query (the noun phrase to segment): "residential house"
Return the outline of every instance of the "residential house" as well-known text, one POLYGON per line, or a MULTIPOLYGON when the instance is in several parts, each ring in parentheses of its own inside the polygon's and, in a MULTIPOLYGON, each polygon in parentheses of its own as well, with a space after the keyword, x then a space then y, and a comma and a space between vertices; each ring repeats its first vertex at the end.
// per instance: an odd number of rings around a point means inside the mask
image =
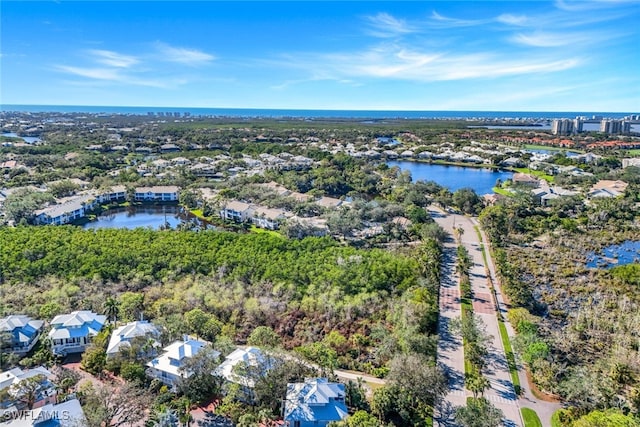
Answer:
POLYGON ((296 201, 301 203, 309 201, 313 198, 312 197, 311 195, 294 191, 291 191, 286 197, 290 197, 296 201))
POLYGON ((123 185, 117 185, 109 188, 97 196, 98 202, 102 204, 120 201, 125 201, 127 194, 127 188, 123 185))
POLYGON ((160 146, 160 152, 163 153, 167 153, 178 152, 180 151, 180 147, 175 144, 171 143, 167 143, 160 146))
POLYGON ((21 416, 8 415, 4 418, 9 420, 1 424, 2 427, 74 427, 85 426, 87 422, 81 406, 77 399, 71 399, 58 404, 50 403, 28 412, 23 412, 21 416))
POLYGON ((17 161, 15 160, 6 160, 8 161, 0 162, 0 169, 9 169, 9 170, 13 169, 17 167, 17 161))
POLYGON ((397 216, 392 218, 391 223, 400 229, 405 230, 409 228, 413 225, 412 221, 405 217, 397 216))
POLYGON ((594 184, 588 194, 588 197, 591 198, 603 197, 612 198, 618 197, 624 195, 625 190, 628 186, 628 183, 618 180, 615 181, 611 180, 601 180, 594 184))
POLYGON ((189 167, 190 171, 197 177, 202 177, 211 178, 218 177, 218 173, 215 165, 204 163, 197 163, 189 167))
POLYGON ((273 181, 267 183, 257 184, 257 186, 261 187, 274 192, 279 196, 286 196, 290 194, 291 192, 285 187, 273 181))
POLYGON ((85 194, 64 199, 61 199, 62 203, 49 206, 43 209, 34 211, 35 217, 36 224, 47 224, 58 225, 67 224, 75 220, 83 217, 97 206, 97 201, 95 196, 91 194, 85 194))
POLYGON ((150 154, 154 151, 153 150, 151 147, 145 146, 139 146, 141 147, 137 147, 134 149, 135 153, 140 154, 150 154))
POLYGON ((110 340, 108 344, 106 352, 107 358, 112 357, 118 354, 123 347, 130 347, 130 343, 134 338, 141 337, 146 337, 153 340, 153 347, 146 353, 153 354, 155 347, 159 347, 161 345, 155 340, 160 337, 160 333, 156 326, 146 321, 135 321, 119 327, 112 332, 110 340))
POLYGON ((504 195, 498 194, 492 193, 494 194, 486 194, 482 196, 485 205, 489 206, 493 206, 501 200, 502 200, 506 197, 504 195))
POLYGON ((76 353, 83 352, 90 343, 93 337, 95 337, 106 323, 106 316, 97 314, 90 311, 75 311, 71 313, 56 316, 51 322, 51 329, 48 336, 51 341, 53 354, 64 356, 70 353, 76 353))
POLYGON ((331 383, 325 378, 306 379, 304 383, 288 383, 284 406, 284 422, 291 427, 326 427, 332 422, 343 420, 348 416, 348 410, 345 401, 345 385, 340 383, 331 383))
POLYGON ((134 197, 135 201, 148 202, 173 202, 178 201, 179 195, 179 187, 175 186, 153 186, 151 187, 137 187, 135 190, 134 197))
POLYGON ((33 408, 37 408, 56 401, 56 388, 52 381, 53 379, 53 374, 45 368, 41 366, 35 368, 24 370, 20 368, 16 368, 0 373, 0 396, 3 390, 7 391, 6 397, 0 401, 0 414, 6 412, 11 412, 24 409, 30 409, 23 399, 18 388, 21 382, 34 378, 39 384, 36 395, 32 397, 33 399, 33 408))
POLYGON ((342 205, 343 201, 339 199, 330 197, 323 196, 315 202, 318 205, 326 209, 335 209, 342 205))
POLYGON ((294 216, 288 220, 289 228, 289 233, 293 233, 297 232, 296 238, 303 238, 307 236, 315 236, 320 237, 328 235, 329 231, 326 223, 326 219, 317 217, 310 217, 312 218, 294 216))
MULTIPOLYGON (((184 378, 188 378, 194 373, 185 369, 186 362, 200 352, 209 343, 186 337, 181 341, 179 340, 164 348, 163 354, 147 363, 147 374, 151 377, 159 380, 168 386, 175 390, 180 380, 184 378)), ((219 357, 220 352, 213 352, 214 357, 219 357)))
POLYGON ((24 315, 11 315, 4 318, 0 319, 0 334, 2 334, 2 340, 0 343, 0 351, 15 354, 23 355, 29 352, 38 340, 39 336, 42 331, 44 321, 40 320, 35 320, 28 316, 24 315))
POLYGON ((517 157, 510 157, 506 159, 505 159, 500 162, 500 165, 506 167, 523 167, 525 164, 521 158, 517 157))
POLYGON ((232 220, 238 222, 244 222, 250 219, 253 213, 253 211, 250 204, 234 200, 227 203, 220 212, 220 216, 225 220, 232 220))
POLYGON ((513 184, 516 185, 528 186, 529 187, 536 188, 540 185, 540 181, 538 179, 531 175, 523 173, 514 173, 512 180, 513 184))
POLYGON ((256 206, 252 208, 251 222, 260 228, 272 230, 278 229, 281 221, 293 215, 285 210, 269 208, 261 206, 256 206))
POLYGON ((549 187, 545 186, 540 188, 534 189, 530 192, 532 193, 534 202, 544 207, 549 206, 550 202, 561 197, 567 197, 574 196, 578 194, 578 192, 570 190, 565 189, 561 187, 553 186, 555 187, 549 187))
POLYGON ((191 163, 192 162, 188 159, 184 157, 175 157, 177 158, 170 159, 170 162, 175 165, 181 166, 182 165, 187 165, 191 163))
POLYGON ((640 167, 640 158, 624 158, 626 159, 622 159, 622 168, 626 168, 631 166, 636 167, 640 167))
POLYGON ((217 367, 212 374, 224 378, 226 381, 240 385, 245 396, 243 400, 250 401, 253 399, 253 389, 255 386, 255 379, 260 376, 264 376, 273 367, 273 360, 256 347, 248 347, 244 348, 240 347, 227 356, 224 362, 217 367))

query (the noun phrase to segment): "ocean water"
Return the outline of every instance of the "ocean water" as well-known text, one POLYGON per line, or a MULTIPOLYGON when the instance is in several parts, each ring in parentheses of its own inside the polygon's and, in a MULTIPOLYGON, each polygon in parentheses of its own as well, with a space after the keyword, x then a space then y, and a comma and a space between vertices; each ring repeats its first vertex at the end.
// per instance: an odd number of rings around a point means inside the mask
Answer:
POLYGON ((160 113, 165 114, 170 113, 172 118, 176 118, 175 113, 182 117, 186 113, 195 116, 237 117, 252 118, 292 118, 311 119, 318 118, 371 119, 377 120, 388 119, 460 119, 486 118, 537 119, 570 118, 578 116, 602 116, 608 118, 621 118, 635 113, 589 112, 545 112, 483 111, 420 111, 344 110, 266 109, 214 108, 153 107, 98 106, 40 105, 24 105, 6 104, 0 106, 0 111, 7 112, 43 112, 107 114, 139 115, 156 114, 160 113))

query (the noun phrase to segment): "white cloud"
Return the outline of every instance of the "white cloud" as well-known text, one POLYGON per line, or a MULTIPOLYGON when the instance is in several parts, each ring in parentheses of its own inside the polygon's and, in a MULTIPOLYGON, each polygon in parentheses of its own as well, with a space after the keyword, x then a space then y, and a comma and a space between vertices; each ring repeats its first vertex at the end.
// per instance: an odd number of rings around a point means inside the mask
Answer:
POLYGON ((368 34, 378 37, 393 37, 414 32, 416 28, 405 21, 394 17, 387 13, 382 12, 375 15, 366 17, 366 20, 371 28, 368 34))
POLYGON ((560 58, 528 55, 522 57, 502 56, 489 52, 485 53, 463 54, 440 52, 423 52, 413 49, 391 45, 375 47, 366 51, 328 54, 299 54, 287 56, 275 64, 281 67, 293 67, 304 71, 316 79, 330 79, 335 80, 371 78, 427 82, 457 80, 477 80, 501 77, 554 72, 562 71, 576 67, 582 63, 579 58, 560 58))
POLYGON ((539 31, 528 34, 520 33, 514 35, 509 39, 514 43, 527 46, 549 48, 553 47, 570 46, 574 47, 593 46, 597 44, 624 35, 612 32, 556 32, 544 32, 539 31))
POLYGON ((454 27, 469 27, 473 26, 482 25, 491 22, 491 20, 472 20, 453 18, 444 16, 433 10, 431 17, 430 25, 433 27, 449 28, 454 27))
POLYGON ((188 83, 185 79, 174 78, 166 80, 144 76, 139 76, 123 73, 121 69, 113 68, 87 67, 81 67, 61 65, 57 65, 53 68, 60 72, 88 79, 90 79, 84 82, 75 82, 81 84, 90 81, 92 85, 97 81, 112 84, 140 86, 162 88, 169 88, 188 83))
POLYGON ((561 10, 571 12, 592 11, 604 9, 616 8, 628 5, 637 6, 638 2, 637 0, 591 0, 587 1, 583 0, 555 0, 555 7, 561 10))
POLYGON ((496 17, 496 21, 502 23, 509 25, 516 26, 521 26, 526 24, 529 22, 529 18, 524 15, 514 15, 505 13, 500 15, 496 17))
POLYGON ((215 56, 199 50, 180 47, 174 47, 164 43, 159 42, 154 45, 161 56, 162 54, 162 59, 169 62, 173 62, 191 66, 205 65, 216 59, 215 56))
POLYGON ((118 70, 109 68, 88 68, 71 66, 57 65, 55 68, 59 71, 75 75, 92 79, 103 80, 110 80, 115 81, 123 79, 118 70))
POLYGON ((120 54, 116 52, 107 50, 98 50, 94 49, 87 51, 94 57, 93 59, 98 63, 112 67, 123 68, 128 68, 134 65, 140 63, 138 59, 132 56, 120 54))

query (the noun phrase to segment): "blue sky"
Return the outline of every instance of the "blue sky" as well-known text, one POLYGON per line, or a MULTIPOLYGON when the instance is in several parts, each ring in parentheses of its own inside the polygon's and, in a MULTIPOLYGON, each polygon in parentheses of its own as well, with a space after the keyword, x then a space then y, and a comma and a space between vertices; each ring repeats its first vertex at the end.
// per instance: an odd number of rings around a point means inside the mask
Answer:
POLYGON ((102 2, 62 1, 48 2, 0 1, 0 103, 7 104, 98 105, 201 107, 339 109, 559 111, 639 112, 640 104, 640 0, 576 1, 537 1, 327 2, 110 1, 102 2))

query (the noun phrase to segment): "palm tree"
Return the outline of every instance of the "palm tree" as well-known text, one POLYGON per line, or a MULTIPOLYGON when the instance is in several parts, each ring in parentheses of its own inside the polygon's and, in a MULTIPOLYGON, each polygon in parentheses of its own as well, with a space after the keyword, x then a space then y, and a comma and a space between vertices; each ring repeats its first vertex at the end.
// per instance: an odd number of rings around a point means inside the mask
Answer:
POLYGON ((461 242, 461 238, 464 233, 464 228, 463 230, 462 226, 458 226, 460 227, 454 228, 454 231, 456 235, 457 239, 459 243, 461 242))
POLYGON ((178 427, 180 423, 177 415, 175 411, 167 408, 163 408, 163 409, 156 413, 151 417, 150 424, 154 427, 178 427))
POLYGON ((107 317, 107 320, 114 324, 117 320, 118 315, 119 311, 119 302, 115 297, 111 296, 106 299, 103 305, 104 312, 107 317))

